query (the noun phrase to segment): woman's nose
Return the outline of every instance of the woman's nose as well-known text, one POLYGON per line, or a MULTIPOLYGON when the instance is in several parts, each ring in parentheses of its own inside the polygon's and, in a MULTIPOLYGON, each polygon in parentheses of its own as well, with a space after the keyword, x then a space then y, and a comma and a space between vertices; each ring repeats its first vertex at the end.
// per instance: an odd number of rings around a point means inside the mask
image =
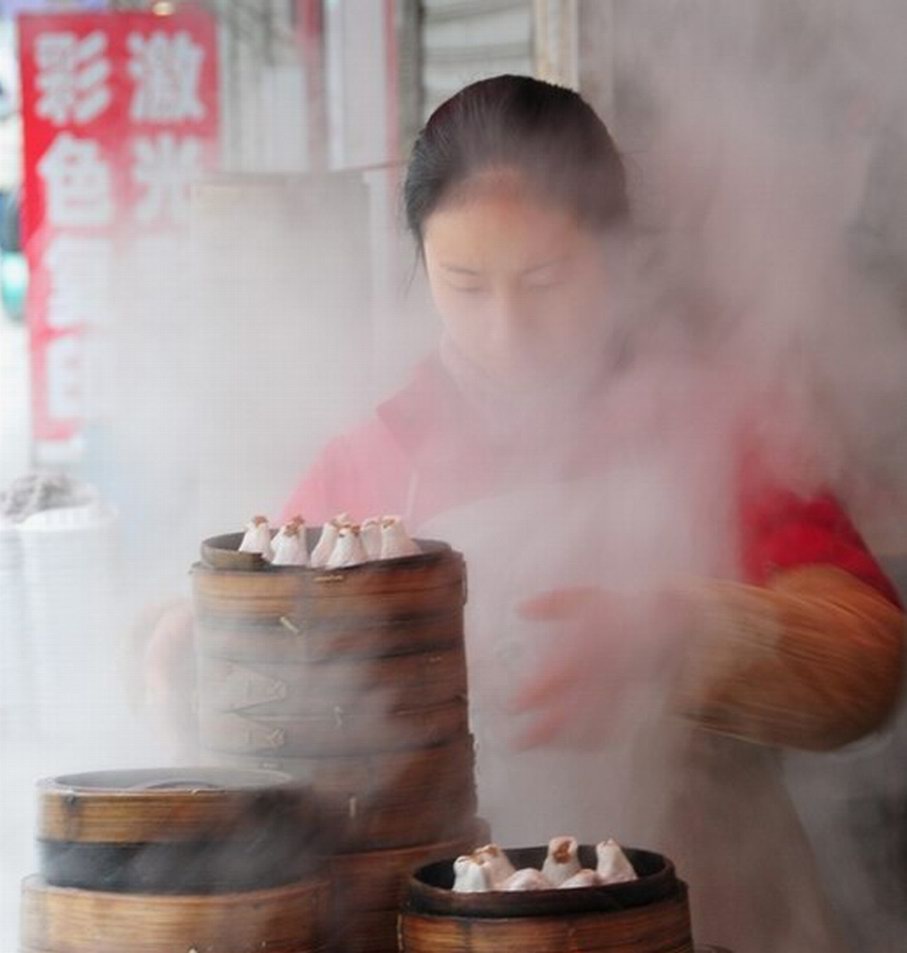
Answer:
POLYGON ((523 335, 526 331, 525 325, 526 321, 525 308, 519 294, 515 290, 508 288, 498 289, 494 296, 491 326, 493 340, 496 346, 504 348, 509 347, 523 335))

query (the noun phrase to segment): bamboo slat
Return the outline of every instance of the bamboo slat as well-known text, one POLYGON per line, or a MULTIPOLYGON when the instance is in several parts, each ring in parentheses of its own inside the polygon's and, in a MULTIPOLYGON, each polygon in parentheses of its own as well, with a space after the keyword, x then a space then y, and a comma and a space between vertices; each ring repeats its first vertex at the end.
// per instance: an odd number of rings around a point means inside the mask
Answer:
POLYGON ((196 642, 199 653, 207 657, 272 664, 298 664, 327 661, 341 657, 347 659, 409 654, 459 646, 463 643, 463 607, 459 605, 450 611, 413 617, 406 616, 370 619, 339 619, 316 624, 288 617, 281 620, 267 620, 263 622, 228 616, 214 617, 196 614, 196 642))
POLYGON ((400 922, 400 950, 404 953, 693 953, 689 913, 685 892, 675 898, 646 906, 617 912, 551 917, 527 917, 492 919, 445 917, 404 912, 400 922))
POLYGON ((218 755, 219 763, 239 768, 278 771, 292 776, 300 782, 317 788, 320 796, 346 798, 353 795, 362 803, 398 804, 414 808, 421 802, 431 798, 445 799, 449 792, 462 789, 463 780, 473 778, 475 756, 472 735, 465 735, 440 745, 420 749, 347 756, 300 758, 274 758, 256 755, 218 755))
POLYGON ((339 708, 331 714, 294 717, 245 716, 202 709, 199 718, 202 743, 208 749, 227 753, 299 756, 349 755, 422 748, 438 745, 468 735, 468 716, 465 699, 433 707, 391 712, 378 719, 373 713, 339 708))
POLYGON ((238 571, 213 568, 197 563, 192 572, 196 607, 201 616, 278 622, 287 617, 300 628, 338 619, 374 620, 416 616, 455 610, 465 602, 465 577, 462 557, 442 544, 435 544, 439 548, 423 556, 410 559, 373 563, 338 571, 268 568, 257 571, 238 571))
POLYGON ((194 896, 164 896, 112 893, 51 887, 35 876, 23 882, 21 914, 22 949, 52 953, 189 953, 263 953, 312 953, 326 948, 330 926, 330 889, 328 880, 316 880, 274 889, 241 893, 194 896))
POLYGON ((199 692, 209 710, 276 716, 334 715, 338 708, 373 714, 440 705, 466 696, 467 686, 465 654, 461 647, 420 653, 308 665, 254 661, 235 662, 200 655, 198 669, 199 692))
POLYGON ((468 833, 458 838, 405 848, 334 855, 328 862, 328 868, 334 888, 335 906, 341 913, 351 912, 396 910, 405 896, 407 879, 415 869, 436 860, 469 852, 489 840, 488 826, 482 821, 475 821, 468 833))
POLYGON ((133 844, 211 839, 229 835, 244 827, 260 826, 262 815, 280 813, 300 828, 313 828, 324 822, 317 804, 303 785, 282 772, 207 767, 201 768, 98 772, 65 776, 39 781, 37 836, 43 840, 90 843, 120 843, 133 844))

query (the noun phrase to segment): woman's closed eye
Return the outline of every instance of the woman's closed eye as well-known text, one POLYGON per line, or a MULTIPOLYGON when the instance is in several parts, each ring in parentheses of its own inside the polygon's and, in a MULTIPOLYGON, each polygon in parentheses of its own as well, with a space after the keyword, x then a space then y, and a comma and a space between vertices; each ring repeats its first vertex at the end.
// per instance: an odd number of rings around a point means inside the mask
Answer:
POLYGON ((564 259, 556 262, 548 263, 525 272, 522 277, 522 281, 525 287, 532 289, 543 289, 555 287, 564 283, 567 276, 567 263, 564 259))
POLYGON ((478 296, 487 292, 488 290, 484 285, 465 285, 449 282, 449 287, 456 292, 462 294, 472 296, 478 296))

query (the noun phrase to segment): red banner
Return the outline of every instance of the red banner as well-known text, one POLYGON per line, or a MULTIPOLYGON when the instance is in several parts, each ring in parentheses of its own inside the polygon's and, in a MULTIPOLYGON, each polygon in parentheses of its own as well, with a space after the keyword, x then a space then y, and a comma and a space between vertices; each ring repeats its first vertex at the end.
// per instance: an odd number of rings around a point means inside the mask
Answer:
POLYGON ((32 353, 33 432, 40 443, 67 442, 78 436, 86 414, 86 384, 96 371, 91 365, 94 343, 110 320, 113 274, 123 251, 177 232, 188 218, 188 185, 218 163, 218 86, 215 21, 207 13, 195 10, 168 17, 134 12, 20 16, 19 22, 25 152, 24 232, 31 277, 27 307, 32 353))

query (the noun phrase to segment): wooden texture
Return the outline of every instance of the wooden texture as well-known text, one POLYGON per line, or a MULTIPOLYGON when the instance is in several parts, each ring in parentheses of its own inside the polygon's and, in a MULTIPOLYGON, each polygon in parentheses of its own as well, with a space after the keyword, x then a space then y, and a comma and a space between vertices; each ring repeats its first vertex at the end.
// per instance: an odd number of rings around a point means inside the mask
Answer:
MULTIPOLYGON (((474 761, 468 723, 467 687, 462 610, 467 597, 463 558, 445 544, 421 540, 423 555, 331 572, 306 569, 219 572, 201 564, 192 570, 197 622, 200 740, 208 756, 222 764, 274 765, 310 782, 325 806, 331 821, 343 829, 338 848, 345 853, 412 847, 459 837, 472 821, 475 810, 474 761)), ((239 544, 235 535, 219 541, 221 550, 239 544)))
MULTIPOLYGON (((417 618, 454 611, 463 605, 463 593, 460 583, 432 589, 377 591, 373 593, 342 593, 340 588, 345 580, 340 576, 335 594, 308 594, 298 584, 299 577, 294 575, 218 573, 197 569, 194 574, 197 611, 202 618, 224 619, 274 623, 284 619, 301 631, 320 626, 355 621, 374 626, 375 622, 417 618)), ((335 577, 325 576, 325 584, 335 577)))
POLYGON ((189 953, 263 953, 312 953, 326 949, 330 927, 330 890, 328 880, 318 880, 262 891, 205 896, 163 896, 111 893, 50 887, 34 876, 23 882, 21 914, 21 949, 43 953, 189 953))
POLYGON ((550 917, 492 918, 464 918, 435 916, 403 912, 400 921, 400 950, 404 953, 693 953, 689 913, 685 891, 681 891, 677 897, 646 906, 617 912, 550 917))
POLYGON ((433 792, 444 792, 465 776, 471 777, 475 760, 472 736, 466 735, 435 747, 403 751, 376 752, 371 754, 316 758, 288 758, 270 759, 266 756, 250 755, 232 755, 218 762, 240 768, 278 771, 291 775, 301 783, 317 786, 320 795, 355 795, 364 801, 374 798, 399 800, 404 803, 428 796, 433 792))
POLYGON ((467 689, 465 653, 462 646, 404 655, 328 662, 318 665, 295 664, 254 661, 233 661, 200 656, 198 675, 199 691, 208 710, 228 712, 247 712, 253 715, 281 716, 332 715, 339 709, 354 709, 360 713, 378 714, 416 708, 426 708, 465 698, 467 689))
POLYGON ((367 911, 397 910, 404 896, 409 877, 415 869, 436 860, 468 852, 489 841, 488 825, 480 820, 472 823, 469 833, 459 838, 405 848, 336 855, 327 862, 334 890, 335 908, 342 914, 367 911))
POLYGON ((300 756, 348 755, 429 747, 468 735, 468 714, 465 699, 436 706, 389 712, 377 718, 373 711, 360 712, 355 709, 340 709, 330 714, 289 717, 264 716, 254 717, 201 709, 199 719, 202 742, 207 749, 231 753, 300 756))
POLYGON ((336 843, 313 843, 302 838, 294 827, 266 818, 260 828, 253 828, 214 840, 202 841, 113 845, 107 844, 37 841, 38 873, 49 885, 110 892, 154 894, 213 894, 266 889, 302 881, 323 871, 324 856, 336 843))
POLYGON ((430 843, 458 834, 471 820, 475 810, 474 757, 472 738, 467 735, 446 744, 430 748, 350 757, 269 760, 257 757, 231 756, 226 763, 247 767, 263 766, 280 769, 298 776, 318 791, 320 804, 327 814, 332 829, 343 830, 338 839, 342 851, 366 851, 430 843))
MULTIPOLYGON (((395 805, 374 805, 359 813, 348 825, 340 841, 340 850, 344 852, 411 846, 453 836, 473 817, 476 809, 476 801, 469 779, 470 789, 447 801, 433 800, 423 809, 415 812, 405 806, 395 805)), ((341 819, 339 815, 334 820, 338 825, 341 819)))
POLYGON ((47 779, 38 783, 38 813, 37 836, 45 840, 88 843, 124 843, 129 844, 210 839, 228 835, 243 827, 260 825, 263 815, 279 811, 290 817, 300 827, 321 825, 324 819, 309 791, 297 781, 282 773, 209 767, 203 768, 98 772, 47 779))
POLYGON ((475 759, 472 735, 466 735, 441 745, 419 749, 348 756, 309 758, 272 758, 255 755, 239 755, 227 757, 222 763, 242 768, 280 771, 318 789, 320 798, 356 796, 362 803, 398 804, 415 809, 418 803, 434 796, 442 800, 452 791, 460 790, 464 779, 472 779, 475 759))
POLYGON ((463 644, 462 605, 458 604, 446 612, 425 614, 417 617, 338 619, 316 625, 286 618, 283 622, 269 619, 259 623, 238 617, 214 617, 201 615, 196 617, 196 643, 200 655, 215 658, 271 664, 298 664, 330 661, 339 657, 347 659, 408 654, 459 646, 463 644))
MULTIPOLYGON (((303 947, 297 946, 286 948, 274 948, 279 953, 338 953, 338 950, 330 938, 325 944, 314 947, 308 946, 303 947)), ((17 949, 18 953, 55 953, 55 951, 50 951, 26 946, 20 943, 17 949)), ((219 950, 210 949, 205 953, 220 953, 219 950)), ((122 953, 131 953, 128 949, 122 953)), ((396 953, 396 946, 392 952, 396 953)), ((197 953, 203 953, 200 949, 197 953)))
POLYGON ((335 947, 338 953, 398 953, 398 930, 399 912, 395 910, 369 911, 360 913, 335 930, 335 947))
POLYGON ((409 874, 418 867, 441 857, 460 854, 488 842, 490 836, 487 822, 476 818, 469 826, 469 832, 455 839, 398 850, 382 850, 336 856, 330 861, 337 949, 343 953, 396 953, 398 946, 398 911, 406 890, 409 874))
POLYGON ((278 622, 282 618, 288 619, 300 629, 342 619, 370 620, 408 618, 454 610, 465 602, 464 567, 462 557, 442 544, 419 541, 433 549, 424 555, 401 560, 370 563, 344 570, 326 571, 301 568, 271 568, 259 571, 233 571, 197 564, 192 573, 197 613, 202 617, 278 622))

